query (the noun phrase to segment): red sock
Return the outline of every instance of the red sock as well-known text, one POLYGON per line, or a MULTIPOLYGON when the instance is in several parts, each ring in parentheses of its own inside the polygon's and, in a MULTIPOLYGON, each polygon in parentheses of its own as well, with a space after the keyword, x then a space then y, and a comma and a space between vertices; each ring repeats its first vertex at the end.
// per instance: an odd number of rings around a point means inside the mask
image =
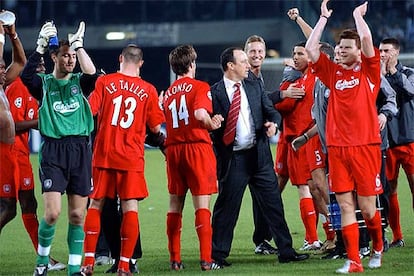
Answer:
POLYGON ((307 240, 310 243, 314 243, 312 242, 318 241, 318 237, 316 229, 316 214, 312 198, 301 198, 300 203, 301 217, 305 227, 307 240))
POLYGON ((203 261, 211 262, 212 239, 212 234, 211 219, 210 221, 211 214, 209 209, 198 209, 195 213, 195 226, 196 230, 199 240, 200 260, 203 261))
POLYGON ((22 219, 26 230, 29 235, 36 252, 37 252, 38 244, 38 231, 39 223, 37 219, 37 215, 33 213, 25 213, 27 214, 22 214, 22 219))
POLYGON ((89 265, 94 266, 95 259, 95 255, 96 247, 100 231, 100 210, 93 208, 89 208, 87 212, 84 224, 85 239, 84 242, 84 255, 85 257, 83 263, 84 266, 89 265))
POLYGON ((355 223, 345 226, 342 227, 342 234, 346 250, 348 257, 348 259, 357 263, 357 264, 361 264, 361 262, 359 254, 359 234, 358 223, 355 222, 355 223))
POLYGON ((389 213, 388 217, 390 228, 392 229, 393 235, 393 241, 395 241, 403 238, 400 222, 400 211, 398 197, 397 193, 394 193, 389 196, 389 213))
POLYGON ((377 211, 372 219, 365 219, 365 223, 366 225, 372 241, 372 245, 374 250, 378 252, 382 252, 383 248, 382 230, 380 213, 381 212, 377 211))
POLYGON ((129 261, 133 254, 134 249, 139 235, 139 230, 138 213, 133 211, 128 211, 123 214, 123 218, 121 224, 121 246, 120 259, 118 268, 119 268, 127 272, 129 271, 129 261))
POLYGON ((180 213, 175 213, 169 212, 167 215, 167 228, 168 246, 170 255, 170 259, 171 263, 172 261, 181 262, 181 247, 180 243, 182 226, 182 214, 180 213))
POLYGON ((326 235, 326 239, 329 240, 334 240, 335 236, 335 232, 331 226, 330 228, 330 221, 328 220, 324 223, 323 224, 323 228, 326 235))

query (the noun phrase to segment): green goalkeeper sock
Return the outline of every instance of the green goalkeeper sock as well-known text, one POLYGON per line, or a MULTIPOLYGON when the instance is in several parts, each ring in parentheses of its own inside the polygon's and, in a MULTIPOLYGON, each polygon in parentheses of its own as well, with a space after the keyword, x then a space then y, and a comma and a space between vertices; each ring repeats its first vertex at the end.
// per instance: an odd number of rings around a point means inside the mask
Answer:
POLYGON ((47 265, 49 262, 49 256, 52 242, 54 237, 55 231, 55 225, 51 225, 47 224, 44 218, 42 218, 39 225, 38 233, 38 237, 39 243, 37 251, 37 256, 36 263, 39 264, 43 264, 47 265))
POLYGON ((69 252, 68 271, 68 275, 72 275, 72 274, 80 271, 80 269, 82 258, 84 239, 84 233, 83 229, 81 225, 74 225, 69 223, 67 240, 68 244, 69 252))

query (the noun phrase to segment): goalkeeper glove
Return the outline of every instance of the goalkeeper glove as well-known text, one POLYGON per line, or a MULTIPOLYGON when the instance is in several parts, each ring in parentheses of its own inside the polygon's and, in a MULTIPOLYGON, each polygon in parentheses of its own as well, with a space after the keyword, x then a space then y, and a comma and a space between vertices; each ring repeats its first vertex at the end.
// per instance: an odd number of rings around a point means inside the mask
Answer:
POLYGON ((80 48, 83 48, 83 41, 85 30, 85 24, 82 20, 79 25, 79 27, 76 33, 74 34, 68 34, 68 39, 70 46, 71 49, 76 51, 77 50, 80 48))
POLYGON ((54 22, 46 22, 42 27, 39 33, 39 36, 37 40, 37 46, 36 51, 41 54, 45 53, 48 47, 49 39, 52 37, 57 35, 57 30, 53 23, 54 22))

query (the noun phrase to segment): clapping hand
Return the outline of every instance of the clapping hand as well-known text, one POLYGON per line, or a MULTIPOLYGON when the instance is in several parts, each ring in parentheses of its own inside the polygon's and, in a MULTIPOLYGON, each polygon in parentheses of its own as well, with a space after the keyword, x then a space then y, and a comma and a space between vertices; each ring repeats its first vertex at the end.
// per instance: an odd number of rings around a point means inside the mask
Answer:
POLYGON ((82 20, 79 25, 79 27, 76 33, 74 34, 69 33, 68 35, 68 39, 70 46, 70 48, 76 51, 77 50, 80 48, 83 48, 83 41, 85 30, 85 24, 82 20))
POLYGON ((46 22, 42 27, 39 33, 39 36, 37 40, 37 46, 36 51, 41 54, 45 53, 48 47, 49 41, 50 38, 57 35, 57 30, 53 23, 54 22, 46 22))

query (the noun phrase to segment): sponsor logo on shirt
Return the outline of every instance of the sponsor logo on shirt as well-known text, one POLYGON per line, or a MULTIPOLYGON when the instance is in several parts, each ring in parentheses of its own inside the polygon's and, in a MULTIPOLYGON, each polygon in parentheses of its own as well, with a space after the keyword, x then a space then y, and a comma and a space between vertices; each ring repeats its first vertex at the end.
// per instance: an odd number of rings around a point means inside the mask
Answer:
POLYGON ((79 102, 65 103, 60 102, 62 101, 57 101, 53 103, 53 108, 55 111, 63 114, 73 112, 80 108, 80 106, 79 102))
POLYGON ((350 80, 338 80, 335 85, 335 88, 338 90, 350 89, 355 87, 360 84, 358 83, 360 82, 359 79, 354 79, 350 80))

